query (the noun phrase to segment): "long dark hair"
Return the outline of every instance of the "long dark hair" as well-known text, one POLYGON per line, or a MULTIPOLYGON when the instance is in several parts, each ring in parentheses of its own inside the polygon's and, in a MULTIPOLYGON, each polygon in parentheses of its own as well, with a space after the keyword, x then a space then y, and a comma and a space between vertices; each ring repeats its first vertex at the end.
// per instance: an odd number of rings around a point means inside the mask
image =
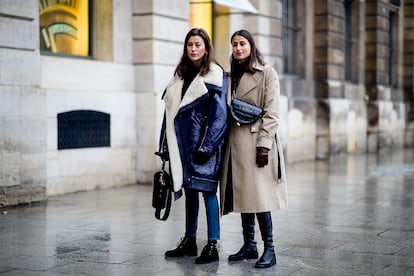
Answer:
POLYGON ((183 49, 183 53, 179 63, 177 66, 174 74, 178 75, 179 77, 183 78, 189 73, 190 68, 194 68, 193 62, 189 59, 187 51, 187 44, 190 37, 195 36, 200 36, 203 40, 205 45, 206 53, 203 57, 198 67, 200 70, 199 72, 201 76, 205 75, 209 72, 211 63, 216 63, 221 67, 215 59, 214 54, 213 47, 210 39, 208 33, 204 29, 200 28, 192 28, 187 34, 185 38, 183 49))
MULTIPOLYGON (((247 39, 250 45, 251 49, 251 53, 248 59, 244 65, 243 66, 245 71, 251 73, 255 72, 254 66, 257 62, 258 63, 262 65, 266 65, 263 57, 261 53, 257 48, 253 37, 247 30, 239 30, 234 33, 231 37, 230 42, 232 42, 234 37, 237 35, 241 36, 247 39)), ((232 53, 230 61, 231 65, 231 73, 232 77, 234 76, 233 72, 235 73, 240 70, 240 64, 234 57, 232 53)))

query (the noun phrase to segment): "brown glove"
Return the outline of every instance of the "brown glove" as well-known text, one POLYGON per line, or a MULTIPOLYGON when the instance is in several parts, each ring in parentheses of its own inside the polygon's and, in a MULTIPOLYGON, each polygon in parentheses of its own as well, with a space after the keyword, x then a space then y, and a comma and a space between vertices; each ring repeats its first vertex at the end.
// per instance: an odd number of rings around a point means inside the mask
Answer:
POLYGON ((256 162, 258 166, 259 167, 263 167, 267 165, 268 163, 268 155, 269 149, 262 147, 257 147, 256 150, 256 162))

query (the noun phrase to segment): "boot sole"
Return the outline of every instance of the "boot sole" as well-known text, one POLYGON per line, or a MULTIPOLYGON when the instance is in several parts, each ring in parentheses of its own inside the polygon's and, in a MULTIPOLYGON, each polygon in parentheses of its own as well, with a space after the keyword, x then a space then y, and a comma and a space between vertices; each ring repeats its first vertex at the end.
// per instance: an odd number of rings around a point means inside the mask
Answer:
POLYGON ((229 257, 228 261, 233 262, 242 261, 247 260, 258 259, 258 255, 257 257, 252 256, 254 257, 247 257, 243 258, 231 259, 229 257))
POLYGON ((179 255, 165 255, 165 257, 170 258, 185 257, 192 257, 197 256, 197 253, 193 254, 189 254, 179 255))
POLYGON ((269 264, 257 264, 256 263, 255 268, 268 268, 273 266, 276 265, 276 260, 273 261, 269 264))
POLYGON ((229 257, 228 260, 229 261, 241 261, 246 260, 257 259, 259 258, 257 252, 256 254, 252 254, 238 258, 233 257, 229 257))
POLYGON ((206 264, 219 261, 219 258, 218 257, 211 260, 207 261, 197 261, 196 259, 195 264, 206 264))

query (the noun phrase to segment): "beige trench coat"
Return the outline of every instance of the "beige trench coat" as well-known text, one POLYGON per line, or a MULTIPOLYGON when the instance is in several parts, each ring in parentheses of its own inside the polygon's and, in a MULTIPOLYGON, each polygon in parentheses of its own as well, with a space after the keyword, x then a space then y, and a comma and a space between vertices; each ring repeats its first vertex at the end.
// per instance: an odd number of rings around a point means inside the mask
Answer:
MULTIPOLYGON (((229 124, 229 135, 224 159, 223 174, 220 189, 220 198, 221 214, 232 212, 255 213, 269 211, 275 209, 286 209, 288 204, 286 172, 282 148, 277 130, 279 122, 279 112, 280 98, 279 81, 276 71, 269 65, 255 67, 256 72, 252 74, 245 73, 241 79, 234 96, 242 100, 263 108, 265 112, 261 119, 250 125, 237 126, 231 118, 229 124), (269 153, 269 164, 259 169, 256 163, 256 147, 265 147, 271 149, 269 153), (231 162, 231 171, 233 196, 232 209, 228 210, 228 205, 226 193, 230 160, 231 162), (278 168, 279 168, 282 176, 278 178, 278 168)), ((232 99, 229 91, 228 105, 232 99)))

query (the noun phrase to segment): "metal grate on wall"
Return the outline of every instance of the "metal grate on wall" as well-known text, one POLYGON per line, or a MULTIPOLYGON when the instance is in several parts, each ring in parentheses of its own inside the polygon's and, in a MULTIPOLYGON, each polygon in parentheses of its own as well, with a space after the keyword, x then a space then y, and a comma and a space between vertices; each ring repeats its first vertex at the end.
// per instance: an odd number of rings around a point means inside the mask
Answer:
POLYGON ((68 149, 95 147, 110 147, 110 114, 91 110, 74 110, 67 112, 60 113, 57 115, 58 135, 58 150, 68 149))

